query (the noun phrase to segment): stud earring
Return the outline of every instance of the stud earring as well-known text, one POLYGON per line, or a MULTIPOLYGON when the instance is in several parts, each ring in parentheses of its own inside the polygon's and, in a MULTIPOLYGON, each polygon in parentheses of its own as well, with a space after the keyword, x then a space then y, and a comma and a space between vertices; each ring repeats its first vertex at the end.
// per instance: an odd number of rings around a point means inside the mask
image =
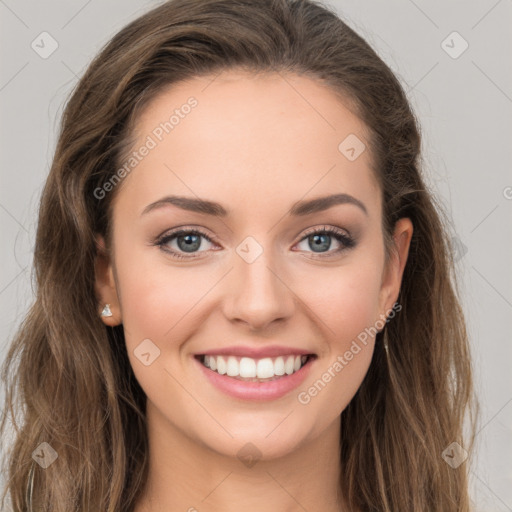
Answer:
POLYGON ((113 316, 111 311, 110 308, 110 304, 105 304, 105 305, 101 313, 101 316, 104 317, 109 317, 113 316))

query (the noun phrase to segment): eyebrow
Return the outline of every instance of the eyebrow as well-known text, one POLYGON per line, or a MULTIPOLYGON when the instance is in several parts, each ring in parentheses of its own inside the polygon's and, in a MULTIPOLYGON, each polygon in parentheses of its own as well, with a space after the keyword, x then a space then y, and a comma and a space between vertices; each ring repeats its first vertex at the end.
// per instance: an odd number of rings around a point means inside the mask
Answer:
MULTIPOLYGON (((185 210, 217 217, 225 217, 229 215, 230 211, 226 209, 219 203, 203 199, 172 195, 162 198, 146 206, 141 215, 147 214, 151 211, 165 206, 170 204, 185 210)), ((351 204, 356 206, 362 210, 365 214, 368 214, 366 207, 361 201, 348 194, 340 193, 321 197, 310 200, 302 200, 295 203, 290 210, 290 215, 295 216, 304 216, 326 210, 333 206, 343 204, 351 204)))

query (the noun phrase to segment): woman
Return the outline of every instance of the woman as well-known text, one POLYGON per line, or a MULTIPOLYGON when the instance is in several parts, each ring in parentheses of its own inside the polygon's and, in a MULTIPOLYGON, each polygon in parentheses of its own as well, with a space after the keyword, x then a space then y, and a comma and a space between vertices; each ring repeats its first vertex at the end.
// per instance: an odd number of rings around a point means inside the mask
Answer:
POLYGON ((174 0, 157 7, 120 31, 93 61, 67 103, 53 165, 42 195, 35 252, 37 297, 8 353, 3 376, 7 391, 3 430, 10 411, 23 406, 23 417, 6 464, 13 510, 91 511, 230 510, 419 511, 469 511, 466 461, 474 437, 462 438, 464 417, 473 404, 471 368, 465 325, 452 274, 450 251, 440 210, 425 185, 419 167, 420 139, 416 122, 400 84, 372 49, 331 11, 309 0, 174 0))

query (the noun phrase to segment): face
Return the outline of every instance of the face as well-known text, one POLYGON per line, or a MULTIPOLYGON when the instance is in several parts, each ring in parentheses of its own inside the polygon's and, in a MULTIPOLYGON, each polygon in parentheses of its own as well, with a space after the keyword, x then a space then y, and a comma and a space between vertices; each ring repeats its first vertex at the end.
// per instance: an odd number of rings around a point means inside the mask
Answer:
POLYGON ((398 222, 394 234, 397 250, 386 262, 382 229, 381 193, 371 169, 371 158, 366 127, 328 88, 308 78, 276 74, 256 76, 231 71, 214 78, 198 78, 172 87, 154 99, 137 122, 137 164, 122 180, 113 205, 113 246, 109 254, 97 258, 97 292, 103 303, 110 303, 113 316, 103 319, 108 325, 123 324, 132 369, 148 398, 148 416, 165 431, 178 431, 194 442, 231 457, 248 442, 255 444, 265 459, 281 456, 312 440, 333 427, 363 381, 373 354, 374 336, 397 299, 412 229, 408 218, 398 222))

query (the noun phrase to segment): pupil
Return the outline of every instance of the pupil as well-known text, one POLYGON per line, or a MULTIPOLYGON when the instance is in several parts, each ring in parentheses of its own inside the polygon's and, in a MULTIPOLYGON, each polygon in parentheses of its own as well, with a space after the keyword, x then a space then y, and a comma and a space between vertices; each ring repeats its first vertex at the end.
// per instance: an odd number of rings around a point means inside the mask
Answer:
POLYGON ((309 237, 310 242, 312 241, 313 245, 313 249, 317 252, 321 252, 322 251, 317 251, 317 249, 322 249, 322 248, 327 250, 329 248, 330 236, 326 234, 316 234, 309 237), (320 241, 323 237, 324 241, 325 242, 320 241))
POLYGON ((192 252, 200 247, 200 237, 195 234, 187 234, 177 238, 178 244, 181 250, 188 252, 192 252), (179 242, 184 240, 186 244, 182 244, 179 242))

